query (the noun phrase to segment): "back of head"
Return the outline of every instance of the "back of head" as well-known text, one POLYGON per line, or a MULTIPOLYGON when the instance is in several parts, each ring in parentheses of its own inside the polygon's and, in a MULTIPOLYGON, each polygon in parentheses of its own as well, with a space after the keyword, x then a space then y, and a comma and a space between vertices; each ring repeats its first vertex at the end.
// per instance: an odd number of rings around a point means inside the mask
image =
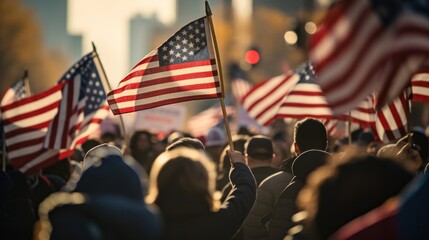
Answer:
POLYGON ((155 161, 150 176, 150 181, 149 194, 146 199, 150 203, 156 203, 160 208, 163 213, 168 219, 175 218, 181 218, 187 216, 196 216, 206 214, 215 209, 215 202, 213 198, 215 187, 215 180, 216 174, 214 165, 203 152, 194 149, 181 147, 161 154, 155 161))
POLYGON ((328 159, 328 158, 332 155, 327 152, 321 150, 317 150, 313 149, 314 150, 309 150, 302 153, 295 159, 292 165, 292 171, 293 175, 297 177, 299 179, 304 182, 306 181, 308 175, 315 170, 320 167, 327 163, 328 159))
POLYGON ((210 129, 205 138, 205 146, 208 147, 213 147, 217 146, 222 147, 227 143, 227 140, 225 132, 221 129, 217 127, 215 127, 210 129))
POLYGON ((75 192, 81 192, 90 195, 115 195, 139 201, 143 200, 143 192, 139 177, 136 172, 123 161, 122 154, 118 148, 106 144, 102 144, 92 149, 86 154, 82 174, 76 185, 75 192))
POLYGON ((295 124, 294 135, 294 141, 299 148, 300 151, 302 152, 313 149, 326 150, 327 146, 327 132, 325 127, 323 123, 317 119, 311 118, 305 118, 295 124))
POLYGON ((167 146, 166 151, 170 151, 177 148, 181 147, 185 147, 192 148, 198 150, 204 150, 205 148, 205 147, 201 141, 195 138, 185 137, 183 137, 178 139, 169 145, 167 146))
POLYGON ((388 199, 399 194, 401 191, 411 180, 413 176, 402 167, 390 159, 384 159, 372 156, 360 156, 350 158, 348 161, 335 167, 326 166, 317 170, 311 175, 306 188, 300 194, 298 204, 308 212, 316 231, 320 238, 325 239, 338 230, 341 226, 381 205, 388 199))
POLYGON ((273 157, 274 151, 273 147, 273 143, 271 139, 265 136, 261 135, 257 135, 252 137, 246 142, 245 147, 245 155, 249 157, 249 159, 264 160, 271 161, 273 157))

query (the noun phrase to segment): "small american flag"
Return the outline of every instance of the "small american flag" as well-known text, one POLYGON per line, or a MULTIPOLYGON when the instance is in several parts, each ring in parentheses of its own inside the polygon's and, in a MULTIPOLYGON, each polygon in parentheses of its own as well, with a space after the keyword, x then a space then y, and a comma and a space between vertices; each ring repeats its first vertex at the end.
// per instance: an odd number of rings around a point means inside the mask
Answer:
POLYGON ((249 116, 257 121, 260 125, 266 126, 270 124, 274 121, 280 107, 284 101, 284 99, 293 88, 300 79, 298 75, 294 74, 293 72, 289 72, 289 73, 277 76, 265 81, 261 82, 257 84, 243 97, 242 104, 244 109, 248 112, 249 116))
POLYGON ((408 97, 410 94, 410 89, 408 88, 397 98, 392 102, 377 112, 376 119, 373 129, 376 138, 382 142, 386 143, 390 142, 395 141, 406 135, 408 132, 407 119, 407 115, 411 114, 410 112, 411 106, 411 102, 408 97))
MULTIPOLYGON (((218 125, 219 123, 223 121, 223 114, 222 110, 220 106, 214 106, 201 112, 197 114, 190 118, 187 124, 187 128, 190 134, 196 137, 206 136, 209 130, 214 127, 218 125)), ((232 117, 235 113, 234 107, 226 106, 227 117, 232 117)))
POLYGON ((72 152, 43 149, 43 143, 50 123, 57 113, 60 102, 62 97, 61 90, 64 84, 59 85, 33 96, 25 98, 1 107, 2 115, 1 115, 4 126, 5 141, 8 159, 15 168, 23 172, 33 172, 53 163, 64 157, 68 156, 72 152))
MULTIPOLYGON (((5 92, 1 100, 0 106, 4 106, 10 104, 23 98, 27 97, 27 93, 25 84, 26 78, 22 78, 14 82, 5 92)), ((3 124, 0 118, 0 129, 1 133, 0 146, 0 153, 3 153, 4 143, 4 138, 3 133, 4 135, 3 128, 3 124)))
POLYGON ((45 141, 45 147, 53 149, 73 149, 88 139, 89 135, 98 129, 101 121, 107 117, 109 113, 109 109, 105 101, 106 97, 101 74, 98 65, 96 53, 92 52, 83 57, 66 72, 58 83, 65 83, 62 93, 63 95, 58 111, 49 128, 45 141))
POLYGON ((110 108, 114 114, 120 114, 142 110, 164 105, 193 100, 201 99, 216 98, 221 97, 221 91, 211 38, 207 17, 203 17, 192 22, 182 28, 158 48, 153 50, 138 63, 119 84, 117 88, 107 94, 107 98, 110 108))
POLYGON ((429 67, 428 69, 419 71, 413 76, 412 81, 412 100, 415 101, 424 102, 429 103, 429 67))
POLYGON ((27 97, 28 94, 27 93, 25 84, 26 78, 22 78, 24 79, 20 79, 15 82, 7 89, 2 98, 1 103, 0 105, 3 106, 11 103, 21 99, 27 97))
POLYGON ((320 87, 317 83, 312 64, 308 62, 295 68, 295 74, 299 79, 299 80, 290 92, 285 97, 276 115, 276 118, 289 118, 300 119, 310 117, 322 119, 324 118, 328 119, 334 117, 332 112, 327 103, 324 95, 320 87))
POLYGON ((386 103, 396 98, 408 83, 410 78, 423 63, 424 58, 429 55, 429 21, 427 16, 428 1, 386 1, 352 0, 350 1, 338 1, 329 12, 324 22, 312 38, 310 49, 310 59, 315 66, 319 81, 328 102, 335 114, 343 114, 356 106, 372 92, 376 91, 378 98, 378 106, 382 106, 386 103))

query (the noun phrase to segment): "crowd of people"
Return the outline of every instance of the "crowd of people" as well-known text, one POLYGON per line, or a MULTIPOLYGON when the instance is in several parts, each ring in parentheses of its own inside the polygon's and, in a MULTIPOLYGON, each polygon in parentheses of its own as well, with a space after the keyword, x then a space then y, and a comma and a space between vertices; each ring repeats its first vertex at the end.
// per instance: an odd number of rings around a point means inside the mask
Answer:
POLYGON ((36 174, 24 174, 7 165, 6 171, 0 171, 0 206, 1 212, 0 239, 217 239, 295 239, 299 240, 316 239, 429 239, 429 173, 425 174, 428 166, 428 137, 421 128, 415 128, 410 134, 396 142, 385 145, 376 142, 368 131, 360 130, 354 134, 351 143, 330 138, 323 123, 316 119, 307 118, 295 123, 292 134, 280 128, 264 135, 243 128, 231 137, 234 150, 230 149, 224 129, 213 128, 201 139, 179 131, 173 132, 163 139, 159 139, 148 130, 135 131, 125 145, 113 134, 107 133, 99 139, 89 139, 72 156, 42 170, 36 174))

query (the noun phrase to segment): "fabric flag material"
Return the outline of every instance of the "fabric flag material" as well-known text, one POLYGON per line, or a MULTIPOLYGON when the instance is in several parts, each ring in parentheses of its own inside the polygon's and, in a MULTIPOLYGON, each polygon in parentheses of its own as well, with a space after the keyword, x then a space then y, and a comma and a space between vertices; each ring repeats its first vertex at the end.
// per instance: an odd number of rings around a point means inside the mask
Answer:
POLYGON ((101 121, 107 117, 109 113, 109 109, 105 101, 106 97, 101 74, 98 65, 96 53, 92 52, 83 57, 68 70, 60 80, 59 83, 64 83, 64 87, 62 93, 63 96, 59 108, 58 112, 49 127, 44 146, 53 149, 68 149, 72 150, 79 145, 88 139, 91 133, 95 132, 99 128, 101 121))
POLYGON ((240 78, 236 78, 231 81, 231 87, 232 93, 236 102, 239 103, 241 103, 244 96, 249 92, 252 87, 252 84, 247 80, 240 78))
POLYGON ((243 98, 242 104, 244 108, 249 114, 249 116, 255 119, 260 125, 266 126, 270 124, 274 121, 278 111, 283 102, 285 97, 291 92, 296 84, 300 79, 300 77, 292 72, 277 76, 265 81, 259 83, 254 86, 243 98))
POLYGON ((329 136, 335 136, 335 135, 337 132, 337 128, 338 120, 336 119, 320 119, 321 122, 325 125, 327 132, 329 136))
MULTIPOLYGON (((16 81, 6 90, 1 100, 0 106, 8 105, 9 104, 19 100, 26 97, 27 95, 25 84, 25 80, 24 78, 16 81)), ((0 118, 0 129, 1 133, 0 146, 0 153, 3 153, 4 144, 3 139, 4 141, 3 134, 3 124, 0 118)))
POLYGON ((377 93, 379 107, 397 97, 410 80, 411 76, 419 69, 424 60, 429 54, 429 23, 427 14, 428 1, 385 1, 353 0, 337 2, 329 12, 326 19, 313 36, 310 46, 310 59, 315 66, 319 81, 328 102, 335 114, 342 114, 351 110, 373 91, 377 93))
POLYGON ((0 105, 3 106, 11 103, 21 99, 27 97, 27 95, 25 83, 26 80, 24 79, 20 79, 15 82, 7 89, 2 98, 1 103, 0 105))
MULTIPOLYGON (((216 106, 203 111, 190 118, 187 124, 187 128, 190 134, 196 137, 206 136, 209 130, 214 127, 218 125, 223 119, 223 114, 222 110, 220 106, 216 106)), ((226 106, 226 110, 228 117, 234 116, 235 112, 234 107, 226 106)))
POLYGON ((136 65, 119 84, 117 88, 108 93, 107 98, 110 108, 114 114, 119 114, 137 111, 180 102, 202 99, 217 98, 222 95, 209 27, 207 18, 203 17, 192 22, 182 28, 158 48, 153 50, 136 65))
POLYGON ((306 117, 310 117, 322 119, 328 119, 334 117, 332 112, 327 103, 323 93, 319 85, 317 83, 312 64, 308 62, 296 68, 294 73, 299 80, 290 92, 285 97, 276 115, 276 118, 288 118, 301 119, 306 117))
POLYGON ((15 168, 23 172, 34 172, 45 166, 49 165, 70 154, 70 152, 62 151, 48 150, 43 148, 43 143, 50 123, 57 113, 62 95, 61 90, 64 84, 60 84, 54 87, 36 95, 22 99, 7 105, 1 107, 7 153, 8 159, 15 168))
POLYGON ((377 112, 376 119, 373 129, 376 137, 381 141, 385 143, 395 141, 408 134, 407 117, 410 113, 411 105, 411 101, 407 98, 410 93, 408 88, 408 90, 404 91, 400 96, 388 105, 384 107, 379 111, 377 112))
POLYGON ((429 68, 426 70, 422 70, 415 74, 412 79, 412 100, 422 102, 429 103, 429 68))

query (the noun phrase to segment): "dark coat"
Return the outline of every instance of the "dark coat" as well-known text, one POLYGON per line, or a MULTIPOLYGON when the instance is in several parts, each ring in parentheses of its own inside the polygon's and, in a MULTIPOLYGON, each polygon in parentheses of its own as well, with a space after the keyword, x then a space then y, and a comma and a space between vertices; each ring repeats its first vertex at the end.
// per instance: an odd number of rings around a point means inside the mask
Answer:
POLYGON ((209 212, 199 215, 201 216, 192 216, 176 219, 171 219, 165 218, 165 230, 162 239, 217 239, 231 239, 240 227, 247 216, 255 200, 256 194, 256 184, 253 174, 247 166, 241 163, 234 163, 230 174, 230 178, 233 188, 222 207, 218 212, 209 212))
POLYGON ((283 239, 290 228, 294 226, 291 218, 298 210, 295 202, 300 191, 303 187, 309 174, 319 167, 325 164, 330 154, 324 151, 318 150, 309 150, 299 155, 292 164, 292 171, 294 176, 290 184, 284 189, 276 203, 269 225, 269 232, 268 230, 269 239, 283 239))

